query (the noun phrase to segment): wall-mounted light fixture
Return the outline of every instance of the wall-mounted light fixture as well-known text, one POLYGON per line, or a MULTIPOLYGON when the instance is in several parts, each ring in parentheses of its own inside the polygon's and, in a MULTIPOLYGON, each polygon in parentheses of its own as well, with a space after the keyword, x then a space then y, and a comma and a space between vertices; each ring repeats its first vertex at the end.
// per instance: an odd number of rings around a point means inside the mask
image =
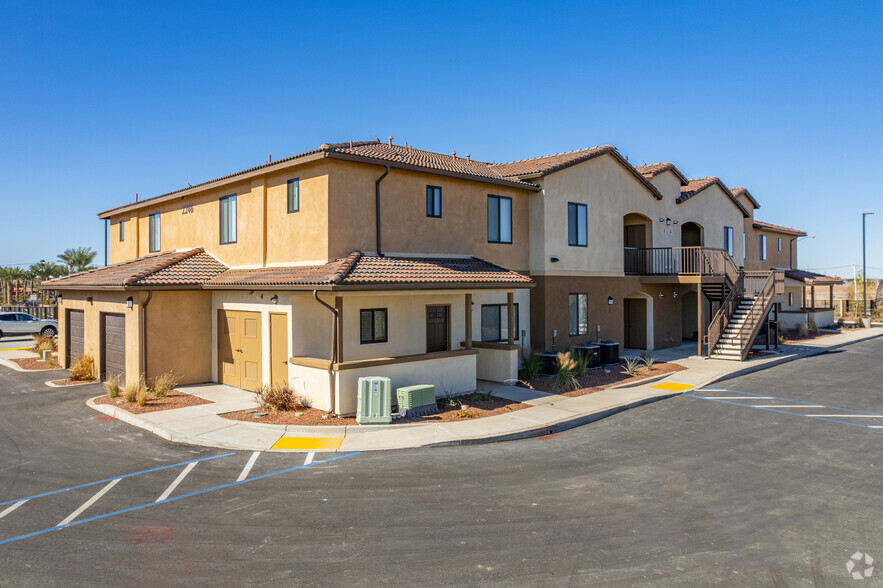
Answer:
POLYGON ((664 296, 664 295, 661 291, 659 294, 659 298, 663 298, 664 296))
POLYGON ((270 298, 270 302, 273 304, 278 304, 278 295, 275 295, 275 294, 270 298))
POLYGON ((613 305, 614 301, 613 297, 612 296, 608 296, 607 303, 608 301, 608 305, 613 305))
POLYGON ((678 224, 678 222, 679 221, 675 220, 674 219, 673 224, 678 224))
POLYGON ((559 258, 555 257, 551 257, 550 259, 551 263, 555 263, 559 262, 559 258))
POLYGON ((667 226, 668 226, 672 224, 672 219, 667 217, 665 221, 667 226))
POLYGON ((674 291, 672 296, 674 297, 672 298, 676 298, 678 294, 678 292, 676 291, 674 291))
POLYGON ((93 303, 93 298, 94 297, 90 296, 86 298, 86 300, 91 306, 93 303))
POLYGON ((665 220, 664 218, 660 217, 659 220, 659 222, 664 222, 665 220))
POLYGON ((250 296, 252 296, 256 293, 255 292, 254 290, 250 290, 249 293, 250 296))
POLYGON ((471 309, 469 310, 474 311, 475 304, 474 301, 471 301, 471 309))
POLYGON ((127 309, 133 309, 133 303, 134 301, 132 296, 128 296, 130 297, 127 297, 126 302, 127 309))
POLYGON ((63 294, 59 292, 56 296, 57 303, 60 305, 63 301, 63 294))

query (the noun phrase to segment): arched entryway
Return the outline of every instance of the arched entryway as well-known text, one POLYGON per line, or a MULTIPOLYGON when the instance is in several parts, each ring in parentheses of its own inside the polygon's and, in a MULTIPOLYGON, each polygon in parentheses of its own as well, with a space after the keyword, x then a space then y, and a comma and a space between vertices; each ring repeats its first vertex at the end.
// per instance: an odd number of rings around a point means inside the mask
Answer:
POLYGON ((647 217, 638 213, 630 213, 623 216, 624 240, 624 247, 629 248, 635 248, 639 249, 652 247, 652 221, 647 217))
POLYGON ((641 292, 625 296, 623 309, 624 317, 624 333, 623 344, 625 348, 654 350, 653 305, 653 297, 645 293, 641 292))
POLYGON ((702 226, 697 223, 691 221, 681 224, 681 245, 684 247, 700 247, 704 245, 704 232, 702 226))

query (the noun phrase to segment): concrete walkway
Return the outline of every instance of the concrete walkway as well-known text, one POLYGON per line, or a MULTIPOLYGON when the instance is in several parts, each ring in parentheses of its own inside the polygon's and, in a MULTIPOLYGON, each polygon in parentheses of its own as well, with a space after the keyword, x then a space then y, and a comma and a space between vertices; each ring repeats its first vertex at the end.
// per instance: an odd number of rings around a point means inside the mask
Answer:
POLYGON ((110 405, 87 403, 94 409, 173 441, 204 446, 243 450, 280 451, 336 450, 341 452, 398 449, 431 446, 474 444, 536 437, 586 424, 628 409, 669 397, 718 381, 772 367, 781 363, 821 353, 859 341, 883 336, 883 328, 850 331, 797 345, 780 346, 779 352, 745 362, 707 359, 695 355, 696 343, 652 352, 656 361, 673 361, 688 369, 628 386, 621 386, 574 398, 482 381, 479 387, 492 387, 498 396, 532 405, 525 409, 485 418, 452 422, 359 426, 325 426, 309 427, 228 420, 218 414, 258 407, 254 393, 218 384, 178 387, 182 391, 210 400, 212 404, 134 415, 110 405))

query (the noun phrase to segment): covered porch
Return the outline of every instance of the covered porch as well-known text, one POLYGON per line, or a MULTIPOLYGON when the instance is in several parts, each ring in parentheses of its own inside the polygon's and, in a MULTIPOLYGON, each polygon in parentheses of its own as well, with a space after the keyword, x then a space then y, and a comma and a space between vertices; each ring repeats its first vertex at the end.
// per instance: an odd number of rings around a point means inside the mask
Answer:
POLYGON ((785 329, 798 329, 802 326, 808 328, 813 324, 820 328, 829 327, 835 325, 834 306, 834 286, 843 284, 843 280, 838 278, 795 269, 785 269, 785 295, 779 311, 779 324, 785 329))

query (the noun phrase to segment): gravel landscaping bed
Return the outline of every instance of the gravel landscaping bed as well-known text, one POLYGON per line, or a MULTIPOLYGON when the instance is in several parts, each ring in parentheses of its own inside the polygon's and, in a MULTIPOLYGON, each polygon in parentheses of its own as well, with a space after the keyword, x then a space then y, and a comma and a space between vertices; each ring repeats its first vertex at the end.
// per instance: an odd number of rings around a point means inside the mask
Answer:
POLYGON ((212 403, 212 401, 178 391, 172 391, 162 398, 156 398, 149 396, 145 406, 139 406, 134 402, 127 402, 120 397, 112 399, 106 396, 101 396, 93 399, 93 403, 115 406, 133 414, 140 414, 158 411, 167 410, 212 403))
POLYGON ((645 367, 638 368, 634 375, 629 375, 622 366, 605 366, 588 370, 585 376, 578 378, 579 388, 572 391, 564 392, 558 388, 556 376, 541 376, 531 379, 527 382, 532 389, 555 394, 560 394, 567 397, 577 397, 606 389, 613 385, 637 383, 643 380, 657 376, 685 370, 684 366, 674 363, 663 362, 654 364, 653 369, 649 370, 645 367))
POLYGON ((68 378, 64 379, 56 380, 51 381, 51 383, 57 386, 72 386, 86 384, 95 383, 99 380, 88 380, 84 381, 80 380, 71 380, 68 378))
MULTIPOLYGON (((392 424, 448 422, 482 418, 526 408, 530 405, 510 401, 504 398, 494 397, 489 400, 483 400, 479 394, 468 394, 457 398, 469 408, 463 409, 460 405, 450 406, 445 399, 440 399, 437 403, 439 410, 438 414, 421 417, 393 419, 392 424)), ((269 424, 308 426, 354 426, 358 424, 355 417, 336 417, 329 415, 325 418, 326 413, 320 409, 305 408, 295 411, 283 411, 267 412, 266 416, 255 418, 253 413, 239 411, 218 415, 228 419, 269 424)))
POLYGON ((23 369, 31 371, 49 370, 56 369, 61 369, 61 367, 53 357, 46 361, 36 358, 20 358, 18 359, 9 359, 23 369))

